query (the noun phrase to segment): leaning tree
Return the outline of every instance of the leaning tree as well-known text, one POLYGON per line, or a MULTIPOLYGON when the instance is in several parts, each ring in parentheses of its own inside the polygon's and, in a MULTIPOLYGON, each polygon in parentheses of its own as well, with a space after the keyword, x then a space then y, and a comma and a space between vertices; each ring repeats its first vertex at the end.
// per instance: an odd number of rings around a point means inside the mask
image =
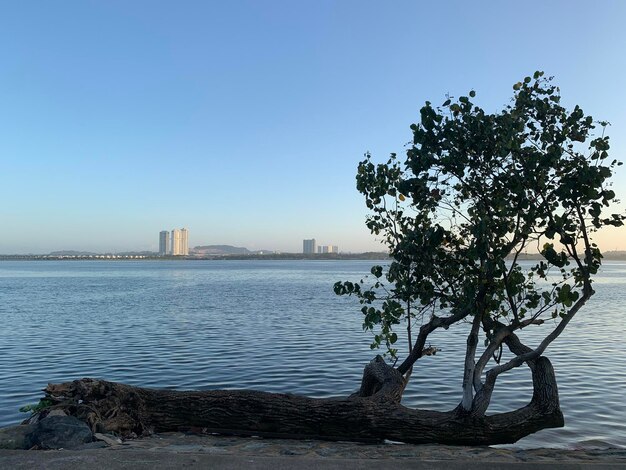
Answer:
POLYGON ((608 161, 609 139, 604 134, 605 123, 597 123, 577 106, 570 113, 560 103, 559 89, 539 72, 515 85, 513 102, 498 113, 488 113, 473 103, 474 92, 436 107, 427 102, 420 112, 420 122, 411 126, 414 135, 402 163, 394 153, 386 163, 375 165, 369 155, 358 165, 357 186, 371 212, 366 225, 389 246, 391 260, 387 267, 373 266, 371 282, 337 282, 335 293, 356 296, 362 305, 363 327, 374 332, 374 346, 385 346, 390 360, 378 356, 365 367, 360 389, 348 398, 321 399, 253 391, 206 391, 188 392, 146 389, 89 378, 46 387, 47 410, 59 408, 88 422, 94 431, 108 431, 128 435, 195 427, 212 432, 351 440, 395 440, 417 443, 489 444, 513 442, 542 428, 563 426, 554 370, 544 353, 593 294, 592 280, 603 258, 591 235, 604 226, 622 226, 625 215, 604 213, 616 196, 607 183, 618 161, 608 161), (410 409, 400 403, 405 387, 421 356, 436 354, 437 348, 427 346, 430 333, 456 324, 468 330, 458 407, 447 412, 410 409), (530 404, 514 412, 486 415, 498 376, 523 365, 530 367, 534 391, 530 404), (402 359, 397 349, 399 328, 407 327, 408 351, 402 359), (532 346, 523 336, 527 329, 546 329, 544 338, 532 346), (530 251, 538 261, 522 266, 519 261, 530 251))

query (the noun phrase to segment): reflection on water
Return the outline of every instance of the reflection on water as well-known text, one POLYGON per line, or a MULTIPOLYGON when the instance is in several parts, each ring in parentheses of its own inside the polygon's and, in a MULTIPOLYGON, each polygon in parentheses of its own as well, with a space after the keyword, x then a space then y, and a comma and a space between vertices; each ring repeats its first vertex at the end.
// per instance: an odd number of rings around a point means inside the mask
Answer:
MULTIPOLYGON (((370 336, 360 331, 361 315, 355 299, 334 296, 331 285, 338 280, 357 280, 370 270, 371 261, 76 261, 58 262, 0 262, 0 317, 4 328, 0 329, 0 425, 9 425, 25 417, 16 411, 21 405, 37 401, 46 382, 57 382, 90 376, 145 386, 185 389, 246 388, 323 397, 349 394, 358 387, 363 366, 373 355, 369 348, 370 336)), ((555 364, 566 428, 544 431, 520 441, 519 446, 578 446, 587 443, 626 447, 626 347, 622 340, 626 333, 626 264, 606 262, 595 286, 597 293, 560 338, 546 352, 555 364)), ((443 349, 437 356, 420 359, 404 399, 406 406, 445 410, 455 407, 459 400, 466 324, 430 336, 431 343, 443 349)), ((527 403, 531 395, 530 374, 524 366, 500 377, 490 412, 511 410, 527 403)), ((534 331, 528 328, 530 346, 540 340, 534 331)))

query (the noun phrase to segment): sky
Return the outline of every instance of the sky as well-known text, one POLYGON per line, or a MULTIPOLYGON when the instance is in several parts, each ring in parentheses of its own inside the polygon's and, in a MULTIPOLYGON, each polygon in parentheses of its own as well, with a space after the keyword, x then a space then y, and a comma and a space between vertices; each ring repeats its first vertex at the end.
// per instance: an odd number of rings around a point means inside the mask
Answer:
MULTIPOLYGON (((244 1, 66 0, 59 2, 28 0, 0 4, 0 253, 42 253, 68 249, 105 252, 158 249, 158 232, 187 226, 190 246, 221 244, 294 252, 301 251, 303 238, 316 238, 318 244, 337 244, 342 251, 380 251, 382 246, 363 224, 368 211, 355 186, 356 167, 366 151, 382 162, 392 152, 403 153, 424 101, 443 102, 446 94, 457 96, 476 89, 475 103, 494 113, 510 102, 513 84, 538 69, 554 76, 567 108, 578 104, 596 119, 610 121, 611 157, 626 161, 626 114, 624 80, 626 73, 626 2, 618 0, 578 1, 358 1, 326 0, 244 1)), ((626 249, 626 227, 597 233, 596 240, 603 250, 626 249)), ((626 164, 614 176, 614 191, 626 201, 626 164)), ((626 211, 625 203, 614 209, 626 211)))

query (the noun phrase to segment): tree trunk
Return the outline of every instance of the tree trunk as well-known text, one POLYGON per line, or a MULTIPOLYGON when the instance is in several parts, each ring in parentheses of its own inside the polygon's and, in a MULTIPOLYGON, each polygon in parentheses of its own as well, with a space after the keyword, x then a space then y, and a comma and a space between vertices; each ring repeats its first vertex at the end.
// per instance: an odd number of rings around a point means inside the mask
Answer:
POLYGON ((195 391, 178 391, 143 388, 88 378, 60 384, 49 384, 45 391, 48 399, 56 403, 51 409, 58 408, 87 422, 95 432, 113 432, 125 436, 140 435, 194 428, 213 433, 288 438, 314 438, 330 440, 379 441, 386 439, 418 444, 425 443, 484 445, 512 443, 527 435, 548 427, 559 427, 563 425, 563 417, 558 405, 558 399, 554 402, 556 387, 551 369, 534 383, 536 388, 530 405, 513 412, 477 418, 461 411, 439 412, 409 409, 398 402, 404 387, 404 380, 397 370, 385 364, 382 358, 376 358, 366 368, 361 390, 349 398, 315 399, 296 395, 237 390, 195 391))

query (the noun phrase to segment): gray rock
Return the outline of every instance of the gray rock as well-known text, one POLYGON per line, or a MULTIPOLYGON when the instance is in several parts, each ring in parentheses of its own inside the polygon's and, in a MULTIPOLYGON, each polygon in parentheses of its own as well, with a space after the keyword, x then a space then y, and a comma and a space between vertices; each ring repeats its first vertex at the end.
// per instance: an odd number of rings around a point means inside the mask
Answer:
POLYGON ((111 434, 94 433, 94 438, 105 443, 110 446, 114 446, 122 444, 122 440, 111 434))
POLYGON ((67 416, 67 415, 63 410, 59 409, 53 409, 49 411, 46 417, 48 418, 56 416, 67 416))
POLYGON ((42 420, 49 417, 58 416, 66 416, 66 414, 63 410, 59 409, 47 409, 34 413, 27 419, 20 424, 36 424, 42 420))
POLYGON ((36 412, 38 413, 35 413, 30 416, 25 420, 20 423, 24 425, 27 424, 35 424, 42 419, 43 419, 43 417, 40 412, 36 412))
POLYGON ((32 446, 29 435, 34 429, 36 426, 28 424, 23 424, 15 426, 0 428, 0 449, 28 449, 32 446))
POLYGON ((43 419, 35 424, 32 432, 27 436, 30 440, 31 447, 35 445, 43 449, 56 449, 63 448, 68 449, 77 447, 89 442, 93 441, 93 435, 88 425, 74 417, 68 416, 54 416, 43 419))

